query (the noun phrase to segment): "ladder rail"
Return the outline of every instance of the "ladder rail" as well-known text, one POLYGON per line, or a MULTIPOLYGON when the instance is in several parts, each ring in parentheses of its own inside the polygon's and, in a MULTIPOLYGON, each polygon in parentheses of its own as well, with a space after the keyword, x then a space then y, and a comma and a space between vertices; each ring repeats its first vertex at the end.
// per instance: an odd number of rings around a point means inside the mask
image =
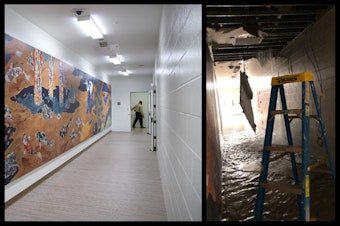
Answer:
POLYGON ((255 207, 255 220, 258 220, 262 218, 264 200, 265 192, 266 192, 265 187, 261 186, 261 184, 267 180, 268 172, 268 168, 270 157, 270 152, 265 150, 268 145, 271 144, 272 140, 273 127, 274 125, 275 117, 270 117, 271 111, 275 110, 278 90, 278 86, 272 86, 271 91, 270 102, 268 112, 266 129, 262 155, 261 166, 261 171, 257 190, 258 189, 255 207))
POLYGON ((334 164, 331 157, 330 151, 329 144, 325 127, 323 121, 319 104, 318 103, 314 83, 313 81, 310 81, 310 86, 312 90, 314 102, 315 106, 317 111, 318 121, 320 124, 321 129, 324 142, 328 158, 330 168, 331 168, 333 180, 333 181, 335 185, 336 180, 335 179, 336 175, 335 174, 335 169, 334 164))
MULTIPOLYGON (((291 162, 292 170, 294 181, 294 185, 298 185, 300 184, 299 179, 298 172, 295 155, 295 152, 291 152, 289 153, 291 162)), ((290 122, 288 114, 283 114, 286 131, 286 134, 288 142, 288 145, 291 146, 293 145, 292 132, 291 134, 290 122)), ((280 93, 282 109, 283 111, 287 111, 287 105, 286 101, 284 88, 282 84, 278 87, 280 88, 280 93)), ((304 193, 298 193, 296 197, 297 198, 298 208, 302 200, 302 194, 304 193)))
POLYGON ((309 110, 310 105, 309 96, 310 95, 309 90, 309 86, 306 86, 306 82, 302 82, 302 104, 301 102, 302 108, 302 135, 301 139, 302 153, 302 173, 301 177, 302 183, 302 188, 300 208, 301 208, 300 213, 300 218, 304 221, 310 221, 310 185, 309 187, 310 172, 309 168, 310 162, 310 143, 309 136, 310 138, 309 127, 309 116, 310 108, 309 110))
MULTIPOLYGON (((288 114, 283 114, 286 131, 286 134, 288 142, 288 145, 291 146, 293 145, 293 141, 291 131, 288 114)), ((298 173, 296 165, 295 153, 294 152, 290 152, 290 157, 292 165, 293 174, 294 182, 297 186, 299 183, 298 173)), ((281 85, 279 86, 280 92, 281 102, 282 106, 282 110, 286 110, 287 112, 287 105, 286 101, 284 88, 283 85, 281 85)), ((300 198, 299 196, 298 199, 300 198)))

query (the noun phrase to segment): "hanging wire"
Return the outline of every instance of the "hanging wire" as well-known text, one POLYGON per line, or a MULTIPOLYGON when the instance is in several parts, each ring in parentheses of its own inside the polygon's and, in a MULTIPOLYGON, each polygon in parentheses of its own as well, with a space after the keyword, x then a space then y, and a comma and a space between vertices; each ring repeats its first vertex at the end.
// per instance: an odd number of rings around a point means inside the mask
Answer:
MULTIPOLYGON (((243 72, 245 73, 245 58, 244 60, 245 49, 243 49, 242 59, 244 70, 243 72)), ((245 47, 248 48, 248 47, 249 46, 245 47)))
MULTIPOLYGON (((310 29, 311 29, 311 25, 309 25, 306 30, 305 35, 304 50, 308 58, 312 64, 316 73, 317 80, 319 84, 321 92, 321 96, 320 94, 319 99, 320 112, 322 115, 321 110, 322 112, 322 100, 323 92, 322 79, 320 71, 315 54, 311 40, 310 29), (308 52, 306 46, 308 44, 310 48, 313 55, 314 61, 313 61, 308 52)), ((321 132, 322 134, 321 127, 318 127, 318 131, 321 135, 321 132)), ((320 135, 318 139, 322 138, 320 137, 320 135)), ((321 147, 320 142, 318 142, 321 147)))
MULTIPOLYGON (((312 46, 310 31, 308 35, 309 38, 308 43, 311 49, 313 57, 315 62, 318 81, 320 86, 321 94, 319 98, 320 112, 322 108, 322 97, 324 92, 323 90, 322 79, 320 70, 315 53, 314 49, 313 48, 313 44, 312 46)), ((307 29, 307 33, 308 31, 309 30, 311 29, 307 29)))
POLYGON ((305 36, 306 36, 304 44, 304 50, 308 58, 312 64, 316 73, 317 80, 319 84, 321 92, 321 94, 319 98, 320 108, 320 112, 321 110, 321 98, 323 95, 323 91, 322 80, 320 70, 318 65, 317 62, 316 58, 315 53, 312 47, 311 38, 309 32, 311 25, 309 25, 306 30, 305 36), (314 57, 315 63, 314 62, 310 56, 310 55, 307 50, 307 46, 306 48, 307 42, 310 47, 314 57))
POLYGON ((310 33, 309 35, 310 26, 308 26, 306 30, 305 36, 306 36, 304 44, 304 50, 308 58, 312 64, 316 73, 319 85, 320 85, 321 92, 323 93, 323 91, 322 80, 320 71, 319 67, 317 63, 316 57, 314 51, 312 47, 310 33), (309 45, 313 54, 313 55, 315 62, 313 60, 310 56, 310 54, 308 53, 306 45, 308 44, 309 45))
POLYGON ((293 74, 293 69, 291 61, 289 57, 287 57, 288 65, 288 70, 290 74, 293 74))
POLYGON ((306 34, 309 39, 308 38, 308 43, 311 49, 312 53, 315 63, 314 65, 313 63, 314 69, 316 66, 316 70, 315 68, 317 75, 320 86, 321 92, 323 93, 322 79, 321 76, 320 69, 318 65, 317 59, 315 55, 315 50, 314 52, 313 46, 311 41, 311 37, 310 32, 307 32, 310 30, 310 26, 309 28, 308 26, 306 34))

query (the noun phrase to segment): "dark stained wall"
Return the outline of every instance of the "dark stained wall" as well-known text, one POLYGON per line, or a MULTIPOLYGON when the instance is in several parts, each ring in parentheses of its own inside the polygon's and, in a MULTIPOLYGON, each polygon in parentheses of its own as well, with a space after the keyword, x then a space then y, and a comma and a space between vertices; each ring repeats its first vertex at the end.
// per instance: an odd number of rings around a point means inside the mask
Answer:
POLYGON ((219 134, 220 129, 219 124, 218 115, 219 117, 219 108, 217 104, 218 96, 217 95, 216 77, 214 72, 213 63, 209 53, 209 49, 206 43, 206 221, 220 221, 221 217, 221 207, 222 203, 221 198, 221 166, 222 168, 219 134))

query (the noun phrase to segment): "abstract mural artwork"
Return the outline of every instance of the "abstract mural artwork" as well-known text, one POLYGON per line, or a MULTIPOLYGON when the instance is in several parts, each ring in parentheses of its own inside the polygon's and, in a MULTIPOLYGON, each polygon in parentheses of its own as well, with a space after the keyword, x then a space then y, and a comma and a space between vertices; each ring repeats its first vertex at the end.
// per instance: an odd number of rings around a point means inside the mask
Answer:
POLYGON ((5 125, 4 142, 4 167, 5 185, 10 183, 71 149, 86 140, 111 126, 111 86, 52 56, 17 39, 5 34, 4 85, 4 121, 5 125))

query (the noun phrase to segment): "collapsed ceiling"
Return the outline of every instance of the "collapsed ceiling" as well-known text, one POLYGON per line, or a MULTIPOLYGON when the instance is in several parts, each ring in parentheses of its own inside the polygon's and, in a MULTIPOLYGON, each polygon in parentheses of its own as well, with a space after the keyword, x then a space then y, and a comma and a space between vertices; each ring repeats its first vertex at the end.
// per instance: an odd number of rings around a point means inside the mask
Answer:
POLYGON ((276 5, 265 4, 267 5, 206 5, 206 17, 207 39, 211 49, 214 62, 221 61, 234 61, 247 60, 251 58, 258 58, 262 55, 273 57, 277 57, 282 49, 309 26, 316 21, 330 9, 335 5, 313 4, 286 4, 276 5))

